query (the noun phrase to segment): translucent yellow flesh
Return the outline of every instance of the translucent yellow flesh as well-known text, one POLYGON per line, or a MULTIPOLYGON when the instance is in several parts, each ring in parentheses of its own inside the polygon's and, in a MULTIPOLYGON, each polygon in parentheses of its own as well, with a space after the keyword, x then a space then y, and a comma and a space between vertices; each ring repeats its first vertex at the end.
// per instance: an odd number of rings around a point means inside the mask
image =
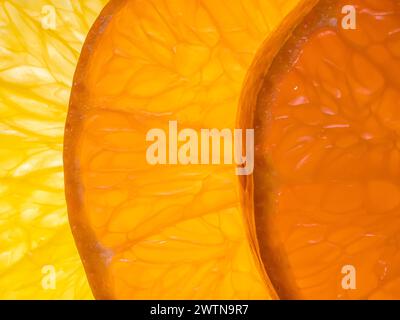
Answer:
POLYGON ((79 256, 75 247, 68 223, 64 194, 62 159, 63 132, 72 79, 83 41, 92 23, 106 2, 105 0, 83 1, 70 0, 44 1, 15 1, 0 1, 0 298, 21 299, 29 298, 40 299, 62 298, 69 299, 86 299, 92 297, 79 256), (43 5, 54 5, 56 16, 56 30, 45 30, 42 25, 42 20, 46 15, 46 10, 42 11, 43 5), (53 266, 56 273, 56 286, 53 290, 46 285, 46 266, 53 266))

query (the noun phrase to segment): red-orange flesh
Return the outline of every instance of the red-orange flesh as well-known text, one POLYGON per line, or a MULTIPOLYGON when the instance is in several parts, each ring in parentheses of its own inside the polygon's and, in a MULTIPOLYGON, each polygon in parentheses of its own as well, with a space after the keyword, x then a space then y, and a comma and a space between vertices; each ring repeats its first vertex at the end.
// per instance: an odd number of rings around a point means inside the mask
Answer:
POLYGON ((302 298, 315 299, 400 298, 400 138, 400 2, 393 0, 356 0, 350 1, 322 0, 299 26, 275 59, 265 78, 258 96, 255 115, 256 141, 256 161, 254 179, 255 226, 262 259, 267 273, 280 297, 286 299, 302 298), (342 7, 348 4, 354 5, 356 10, 356 30, 342 28, 342 7), (342 273, 347 265, 354 266, 356 289, 348 289, 343 280, 348 273, 342 273))

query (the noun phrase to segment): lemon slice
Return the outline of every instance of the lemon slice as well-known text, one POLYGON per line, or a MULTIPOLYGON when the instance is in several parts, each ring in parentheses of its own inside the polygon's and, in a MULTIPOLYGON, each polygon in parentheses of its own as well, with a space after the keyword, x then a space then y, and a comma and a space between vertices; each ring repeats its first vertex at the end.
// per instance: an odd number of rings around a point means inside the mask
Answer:
POLYGON ((0 197, 0 299, 83 299, 92 298, 81 262, 73 241, 68 223, 64 194, 62 159, 63 132, 72 79, 78 57, 85 37, 92 23, 106 2, 97 0, 91 1, 62 0, 54 1, 0 1, 0 197))

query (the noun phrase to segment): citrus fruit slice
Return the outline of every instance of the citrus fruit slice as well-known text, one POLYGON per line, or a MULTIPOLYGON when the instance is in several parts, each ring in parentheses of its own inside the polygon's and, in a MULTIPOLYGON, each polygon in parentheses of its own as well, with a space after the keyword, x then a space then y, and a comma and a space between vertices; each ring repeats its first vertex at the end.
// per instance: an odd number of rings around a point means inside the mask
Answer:
POLYGON ((146 1, 111 1, 101 14, 91 31, 84 46, 75 76, 65 134, 64 160, 68 209, 72 228, 95 298, 148 298, 189 299, 268 298, 269 294, 259 274, 247 241, 238 192, 238 182, 234 166, 214 165, 175 165, 153 166, 146 161, 146 133, 153 128, 167 129, 169 121, 177 121, 179 128, 234 128, 241 88, 247 71, 260 45, 286 14, 296 5, 296 1, 146 1))
POLYGON ((8 0, 0 2, 0 185, 0 299, 87 299, 92 297, 80 259, 72 238, 68 222, 64 196, 62 156, 63 131, 72 79, 75 67, 85 35, 106 1, 79 1, 75 0, 29 1, 8 0))
POLYGON ((292 299, 400 299, 400 254, 399 249, 400 177, 400 77, 398 73, 400 65, 400 2, 393 0, 375 0, 361 1, 321 0, 304 19, 293 19, 280 38, 289 38, 277 55, 271 54, 271 45, 266 44, 253 68, 262 69, 265 76, 250 80, 243 97, 242 123, 255 126, 256 159, 254 177, 243 182, 245 205, 250 216, 254 213, 253 230, 267 275, 281 298, 292 299), (254 97, 250 102, 245 101, 249 93, 254 97))

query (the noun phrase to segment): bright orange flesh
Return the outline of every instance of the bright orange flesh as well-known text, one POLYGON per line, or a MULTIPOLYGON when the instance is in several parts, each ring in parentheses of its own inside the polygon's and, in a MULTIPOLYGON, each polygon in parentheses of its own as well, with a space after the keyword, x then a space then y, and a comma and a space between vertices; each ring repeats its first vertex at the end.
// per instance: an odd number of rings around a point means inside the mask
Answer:
POLYGON ((281 298, 347 299, 360 298, 400 298, 400 137, 400 2, 393 0, 353 0, 357 13, 357 30, 344 30, 341 26, 342 8, 348 1, 326 0, 321 2, 302 23, 275 59, 258 96, 255 118, 256 134, 256 165, 254 178, 255 222, 261 255, 267 272, 281 298), (345 264, 356 267, 356 290, 342 289, 342 268, 345 264))
POLYGON ((297 1, 185 0, 134 0, 128 1, 112 1, 102 13, 88 36, 76 71, 66 129, 64 161, 68 209, 71 226, 95 298, 147 299, 263 299, 271 297, 258 271, 262 268, 256 264, 248 242, 239 199, 237 178, 234 166, 191 165, 151 166, 146 161, 146 134, 149 129, 167 127, 170 120, 177 121, 179 128, 234 128, 236 119, 236 113, 244 79, 255 54, 265 39, 297 1))
MULTIPOLYGON (((246 73, 248 82, 240 103, 249 104, 256 97, 247 94, 258 87, 257 81, 261 71, 249 66, 271 27, 276 27, 269 1, 260 6, 258 1, 147 1, 112 1, 102 14, 88 37, 76 72, 65 138, 65 156, 66 190, 69 215, 74 234, 93 292, 97 298, 267 298, 275 295, 267 278, 262 279, 259 266, 254 264, 241 215, 234 168, 227 166, 177 166, 151 167, 145 160, 145 133, 152 128, 166 128, 169 120, 177 120, 181 128, 233 128, 246 73)), ((260 254, 266 272, 280 298, 398 298, 397 214, 400 202, 398 179, 400 172, 398 93, 399 87, 399 5, 393 0, 353 1, 357 8, 357 29, 345 31, 335 26, 335 21, 340 25, 342 1, 323 0, 301 24, 275 59, 258 95, 254 114, 241 113, 238 120, 254 117, 256 130, 256 165, 254 179, 254 203, 249 203, 253 191, 245 193, 245 212, 253 214, 257 241, 253 243, 253 254, 260 254), (357 272, 357 290, 345 290, 341 287, 343 275, 340 268, 353 264, 357 272)), ((305 0, 263 46, 267 53, 258 57, 266 66, 282 44, 291 28, 317 1, 305 0)))

